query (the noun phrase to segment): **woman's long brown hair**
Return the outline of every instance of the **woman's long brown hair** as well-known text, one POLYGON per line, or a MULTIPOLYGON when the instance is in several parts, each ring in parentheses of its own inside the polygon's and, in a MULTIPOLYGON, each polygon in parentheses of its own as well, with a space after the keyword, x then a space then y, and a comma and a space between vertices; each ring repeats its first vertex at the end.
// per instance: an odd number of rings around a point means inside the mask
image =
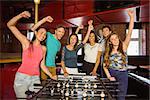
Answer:
MULTIPOLYGON (((32 57, 32 54, 34 50, 34 48, 33 48, 33 41, 36 39, 36 37, 34 33, 32 40, 30 41, 30 44, 28 49, 29 49, 29 55, 27 56, 32 57)), ((46 28, 43 27, 40 27, 36 29, 38 33, 39 29, 44 28, 46 30, 46 28)), ((41 44, 44 44, 45 45, 45 41, 46 39, 44 41, 41 41, 41 44)), ((47 37, 46 38, 47 38, 47 37)))
MULTIPOLYGON (((104 59, 104 67, 107 67, 108 68, 110 64, 110 59, 109 58, 111 54, 113 47, 112 43, 111 45, 110 37, 113 35, 115 35, 119 36, 115 33, 111 34, 110 34, 106 40, 105 48, 104 59)), ((118 36, 119 40, 119 45, 117 51, 121 53, 122 55, 122 59, 124 64, 128 63, 126 61, 126 56, 123 50, 123 43, 119 37, 118 36)))
POLYGON ((67 44, 70 44, 70 40, 73 35, 76 36, 77 40, 74 46, 74 50, 75 49, 77 48, 78 40, 79 42, 77 34, 73 33, 69 36, 67 43, 68 42, 67 44))

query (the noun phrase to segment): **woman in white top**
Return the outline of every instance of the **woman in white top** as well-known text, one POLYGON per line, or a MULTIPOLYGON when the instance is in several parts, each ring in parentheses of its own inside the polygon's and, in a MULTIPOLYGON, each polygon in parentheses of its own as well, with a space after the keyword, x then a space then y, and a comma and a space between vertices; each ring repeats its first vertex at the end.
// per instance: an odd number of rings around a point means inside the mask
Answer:
POLYGON ((97 69, 99 65, 100 61, 100 57, 102 49, 98 43, 97 42, 96 36, 94 32, 95 31, 91 31, 89 38, 89 43, 86 43, 84 46, 84 55, 85 53, 84 57, 83 66, 82 68, 83 72, 84 72, 88 75, 93 74, 91 75, 95 75, 93 76, 97 75, 97 69))

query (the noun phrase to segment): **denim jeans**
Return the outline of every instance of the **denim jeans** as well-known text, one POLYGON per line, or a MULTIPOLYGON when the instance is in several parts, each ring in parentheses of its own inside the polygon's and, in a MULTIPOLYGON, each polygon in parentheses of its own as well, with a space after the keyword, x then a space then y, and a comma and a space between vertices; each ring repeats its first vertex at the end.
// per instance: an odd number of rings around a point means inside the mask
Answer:
POLYGON ((118 87, 119 91, 117 95, 118 95, 117 100, 125 100, 125 97, 127 93, 128 83, 128 73, 125 69, 125 71, 121 71, 110 69, 109 69, 111 76, 116 78, 116 79, 119 83, 118 87))
POLYGON ((36 82, 36 84, 40 84, 40 80, 39 76, 30 76, 26 74, 18 72, 17 72, 15 77, 14 86, 15 93, 17 98, 25 98, 28 96, 24 93, 27 91, 28 91, 28 90, 37 92, 39 89, 34 89, 34 86, 33 86, 36 82))

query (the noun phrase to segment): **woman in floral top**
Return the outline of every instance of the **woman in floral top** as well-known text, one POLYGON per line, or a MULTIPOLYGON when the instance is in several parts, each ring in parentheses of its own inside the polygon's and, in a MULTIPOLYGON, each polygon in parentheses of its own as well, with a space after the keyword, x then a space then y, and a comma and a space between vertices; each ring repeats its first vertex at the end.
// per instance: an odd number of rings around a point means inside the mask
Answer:
POLYGON ((129 30, 125 40, 122 42, 119 37, 118 34, 112 33, 114 34, 112 34, 107 38, 105 51, 104 58, 104 70, 108 79, 111 81, 117 81, 119 82, 118 89, 119 89, 118 96, 117 100, 125 100, 126 92, 127 94, 128 81, 127 64, 127 57, 126 53, 127 49, 128 46, 130 41, 133 28, 134 24, 134 12, 130 10, 129 9, 128 14, 130 17, 129 30))

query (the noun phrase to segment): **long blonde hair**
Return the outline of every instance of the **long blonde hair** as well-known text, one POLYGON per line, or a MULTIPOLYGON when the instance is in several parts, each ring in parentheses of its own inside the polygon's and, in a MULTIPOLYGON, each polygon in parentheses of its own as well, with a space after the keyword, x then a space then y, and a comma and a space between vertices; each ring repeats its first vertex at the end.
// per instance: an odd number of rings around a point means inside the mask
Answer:
POLYGON ((108 68, 110 64, 110 59, 109 58, 111 54, 113 48, 113 44, 111 44, 110 37, 113 35, 117 35, 119 39, 119 45, 117 51, 121 53, 122 55, 123 64, 124 64, 128 63, 126 61, 126 56, 123 50, 123 42, 122 41, 116 33, 112 33, 114 34, 110 34, 106 40, 105 48, 104 59, 104 67, 107 67, 108 68))

